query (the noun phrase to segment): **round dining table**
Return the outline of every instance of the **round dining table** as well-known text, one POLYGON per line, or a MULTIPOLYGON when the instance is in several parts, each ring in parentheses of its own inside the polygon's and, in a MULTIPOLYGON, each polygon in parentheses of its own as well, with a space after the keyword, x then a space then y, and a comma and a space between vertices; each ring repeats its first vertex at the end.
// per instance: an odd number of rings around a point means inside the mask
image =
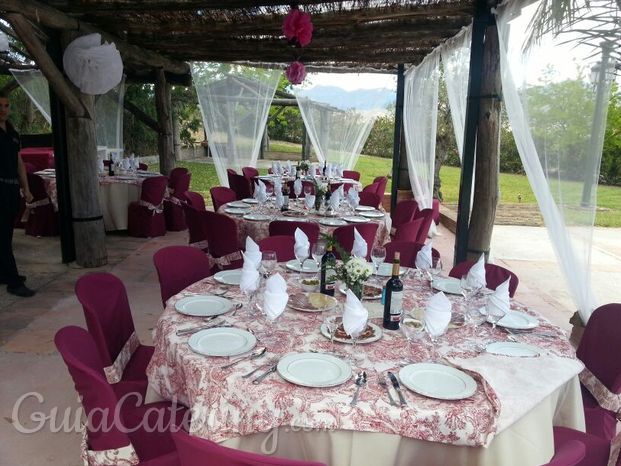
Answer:
MULTIPOLYGON (((537 325, 532 332, 513 337, 499 325, 494 329, 487 323, 477 326, 463 323, 464 297, 449 294, 454 320, 435 346, 425 337, 409 344, 400 331, 381 330, 382 306, 376 300, 363 301, 375 330, 369 343, 359 342, 354 351, 363 359, 355 361, 350 378, 335 386, 319 388, 290 383, 277 371, 266 376, 260 383, 252 383, 255 377, 295 353, 331 355, 345 361, 352 352, 352 345, 331 341, 321 329, 326 315, 339 314, 345 297, 337 291, 338 306, 328 310, 325 306, 308 313, 289 308, 270 326, 234 285, 224 285, 212 276, 195 283, 169 299, 154 331, 155 353, 147 369, 149 384, 146 401, 176 400, 193 409, 189 433, 235 448, 303 460, 316 460, 333 466, 394 465, 539 465, 548 462, 554 453, 553 426, 564 426, 584 431, 584 417, 578 375, 583 368, 564 332, 536 312, 512 300, 511 310, 537 325), (207 356, 193 351, 188 344, 195 330, 208 326, 255 334, 259 345, 267 345, 267 353, 255 359, 247 358, 230 367, 223 367, 234 358, 207 356), (403 371, 431 360, 442 372, 455 369, 470 376, 476 385, 465 399, 442 399, 442 387, 426 396, 404 387, 403 371), (227 299, 241 304, 211 321, 177 312, 177 304, 190 297, 221 296, 225 290, 227 299), (517 341, 534 350, 534 354, 496 354, 488 349, 492 343, 511 344, 517 341), (378 383, 386 380, 387 370, 398 374, 406 404, 402 406, 390 400, 387 389, 397 401, 397 392, 378 383), (364 370, 367 377, 355 406, 350 403, 356 390, 355 374, 364 370), (258 367, 255 376, 243 377, 258 367)), ((408 314, 424 318, 424 307, 434 292, 429 282, 409 270, 404 277, 404 309, 408 314)), ((303 297, 298 275, 279 263, 277 270, 287 281, 290 306, 303 297)), ((262 293, 258 292, 257 303, 261 305, 262 293)))

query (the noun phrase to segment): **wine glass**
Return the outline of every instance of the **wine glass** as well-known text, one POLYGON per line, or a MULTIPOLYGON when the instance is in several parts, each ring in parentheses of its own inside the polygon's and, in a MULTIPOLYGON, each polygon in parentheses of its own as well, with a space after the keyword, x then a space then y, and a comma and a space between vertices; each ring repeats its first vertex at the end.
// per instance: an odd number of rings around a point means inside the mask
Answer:
POLYGON ((293 186, 294 190, 294 192, 296 203, 298 199, 302 192, 302 184, 296 184, 295 181, 293 186))
POLYGON ((379 267, 385 260, 386 256, 386 248, 379 246, 377 246, 372 249, 371 256, 372 261, 374 266, 374 274, 377 275, 379 267))
POLYGON ((262 257, 261 264, 262 272, 265 278, 269 277, 274 270, 276 266, 277 262, 277 255, 275 251, 266 250, 262 252, 262 257))
POLYGON ((490 305, 492 306, 487 306, 487 319, 492 325, 492 333, 495 329, 497 323, 506 315, 506 311, 498 306, 494 305, 490 305))
POLYGON ((331 349, 334 350, 334 334, 339 324, 339 317, 335 314, 331 314, 333 315, 327 314, 324 320, 324 323, 330 335, 331 349))
POLYGON ((305 197, 311 195, 312 193, 312 187, 310 185, 306 184, 303 189, 304 191, 305 197))
POLYGON ((311 253, 314 260, 318 268, 319 268, 321 264, 321 260, 326 250, 326 246, 325 242, 321 241, 319 241, 312 245, 311 253))
POLYGON ((402 319, 400 323, 400 328, 402 332, 408 343, 408 352, 410 356, 412 353, 412 341, 417 341, 421 339, 424 334, 425 330, 424 323, 420 320, 413 317, 409 315, 405 315, 402 319))
POLYGON ((445 334, 447 327, 441 328, 436 327, 426 324, 425 327, 425 331, 429 337, 431 343, 432 361, 438 361, 438 352, 436 346, 441 336, 445 334))
POLYGON ((300 265, 300 278, 301 278, 303 270, 303 265, 306 259, 309 258, 309 249, 308 247, 304 248, 299 247, 295 247, 294 249, 294 253, 297 260, 299 261, 300 265))
POLYGON ((442 262, 440 258, 432 258, 433 264, 432 269, 431 267, 430 272, 432 276, 432 281, 437 277, 441 275, 443 266, 442 262))

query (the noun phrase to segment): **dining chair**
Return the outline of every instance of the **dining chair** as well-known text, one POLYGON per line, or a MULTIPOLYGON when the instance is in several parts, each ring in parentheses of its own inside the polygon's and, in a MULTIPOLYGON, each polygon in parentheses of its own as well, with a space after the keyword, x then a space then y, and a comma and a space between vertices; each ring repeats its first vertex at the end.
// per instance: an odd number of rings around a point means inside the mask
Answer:
POLYGON ((149 166, 145 163, 139 162, 138 167, 139 170, 148 171, 149 166))
POLYGON ((608 464, 610 449, 610 442, 588 433, 582 432, 570 428, 553 426, 554 438, 555 454, 549 464, 556 466, 570 466, 574 465, 589 466, 604 466, 608 464), (584 457, 576 462, 576 459, 580 456, 579 453, 582 449, 571 442, 578 442, 584 445, 584 457), (559 462, 563 460, 568 462, 559 462))
POLYGON ((423 219, 422 223, 419 230, 415 241, 419 243, 425 243, 428 237, 430 228, 433 221, 433 209, 429 208, 417 211, 414 215, 413 219, 423 219))
POLYGON ((298 228, 304 232, 308 238, 310 244, 314 244, 318 241, 320 229, 318 224, 314 222, 292 221, 275 220, 270 223, 268 228, 270 236, 284 235, 293 237, 297 228, 298 228))
POLYGON ((265 185, 267 194, 270 195, 274 192, 274 184, 269 180, 265 179, 261 179, 257 176, 251 178, 250 184, 252 193, 254 194, 254 190, 255 190, 259 180, 265 185))
POLYGON ((228 176, 229 187, 234 191, 238 200, 240 200, 251 197, 250 183, 248 179, 242 175, 233 174, 229 173, 228 176))
POLYGON ((185 194, 186 199, 186 203, 195 209, 200 211, 206 209, 205 201, 203 195, 197 192, 187 191, 185 194))
MULTIPOLYGON (((577 350, 576 355, 607 390, 614 394, 621 394, 621 358, 610 356, 621 354, 621 340, 619 336, 621 329, 621 303, 610 303, 598 307, 590 316, 583 335, 577 350)), ((616 413, 601 407, 596 399, 583 384, 582 388, 582 395, 585 414, 586 432, 610 441, 616 435, 617 421, 616 413)))
POLYGON ((206 211, 200 214, 203 218, 205 231, 207 232, 207 240, 209 248, 209 253, 218 265, 215 265, 213 270, 224 270, 240 268, 243 265, 243 261, 238 244, 238 230, 236 221, 226 215, 215 213, 210 211, 206 211))
POLYGON ((359 205, 368 206, 378 209, 380 204, 380 199, 378 195, 372 192, 368 191, 363 191, 359 193, 359 205))
POLYGON ((394 236, 394 241, 408 241, 416 243, 419 236, 419 233, 422 227, 424 220, 423 218, 418 218, 402 224, 398 227, 396 229, 394 236))
POLYGON ((227 168, 226 170, 227 174, 236 175, 238 174, 237 171, 231 168, 227 168))
POLYGON ((75 287, 75 293, 82 306, 88 330, 91 334, 95 342, 104 367, 108 368, 108 379, 111 384, 120 381, 137 380, 146 381, 146 368, 154 352, 154 346, 141 345, 136 334, 133 320, 125 287, 121 280, 113 274, 105 272, 99 272, 82 275, 77 281, 75 287))
POLYGON ((432 201, 433 219, 434 222, 437 226, 440 222, 440 200, 436 198, 435 197, 432 201))
POLYGON ((86 442, 82 446, 82 452, 87 464, 97 465, 96 457, 105 457, 110 461, 104 464, 136 464, 144 466, 171 466, 179 464, 174 441, 171 436, 171 432, 188 425, 189 417, 188 409, 178 406, 173 407, 169 402, 160 402, 145 404, 136 404, 137 398, 132 396, 124 400, 118 396, 107 382, 96 345, 91 334, 80 327, 68 326, 59 330, 54 337, 55 344, 70 373, 81 402, 87 422, 86 427, 86 442), (152 429, 156 422, 163 428, 152 429))
POLYGON ((363 187, 362 192, 370 192, 376 194, 379 186, 379 182, 375 182, 363 187))
POLYGON ((391 233, 393 236, 397 228, 406 223, 413 220, 415 215, 418 210, 418 202, 413 199, 405 200, 398 202, 395 208, 391 213, 392 225, 391 229, 391 233))
POLYGON ((346 195, 353 186, 354 185, 351 183, 330 183, 329 187, 331 192, 333 192, 337 190, 342 186, 343 186, 343 190, 346 195))
POLYGON ((167 301, 171 296, 175 295, 190 285, 202 279, 211 275, 211 266, 208 257, 199 249, 188 246, 169 246, 161 249, 156 252, 153 257, 154 264, 157 271, 163 305, 165 306, 167 301))
POLYGON ((211 195, 214 212, 217 212, 221 206, 227 203, 232 202, 237 200, 237 195, 233 189, 226 187, 220 186, 210 188, 210 195, 211 195))
MULTIPOLYGON (((509 287, 509 293, 510 297, 513 297, 517 289, 519 283, 519 279, 516 274, 505 268, 499 265, 486 263, 485 265, 486 277, 486 286, 488 289, 495 290, 497 286, 498 286, 510 278, 509 287)), ((449 277, 460 278, 468 273, 470 269, 475 263, 475 261, 464 261, 454 266, 449 273, 449 277)))
POLYGON ((250 181, 253 177, 257 177, 259 176, 259 172, 256 168, 247 166, 249 167, 243 167, 242 170, 242 174, 250 181))
MULTIPOLYGON (((390 263, 393 261, 395 252, 400 252, 400 264, 405 267, 415 268, 416 267, 415 263, 417 255, 420 250, 425 244, 422 244, 409 241, 392 241, 385 244, 386 254, 385 262, 390 263)), ((435 263, 440 258, 440 254, 439 251, 432 247, 432 258, 435 263)))
MULTIPOLYGON (((31 173, 27 173, 27 178, 29 186, 33 199, 31 203, 25 203, 26 213, 27 218, 24 226, 26 234, 31 236, 40 237, 54 236, 58 235, 58 216, 45 188, 44 180, 39 176, 31 173)), ((5 203, 5 200, 0 201, 5 203)))
MULTIPOLYGON (((202 213, 206 211, 205 208, 197 209, 188 203, 183 206, 189 235, 188 240, 188 244, 205 252, 208 252, 208 242, 206 226, 202 213)), ((198 199, 191 202, 198 204, 198 199)))
POLYGON ((356 181, 360 181, 360 176, 361 176, 360 172, 352 170, 343 170, 343 178, 352 179, 356 181))
POLYGON ((570 440, 559 446, 555 446, 555 453, 553 457, 545 466, 575 466, 579 465, 586 455, 586 447, 584 443, 578 440, 570 440))
POLYGON ((261 251, 276 251, 277 262, 285 262, 295 258, 294 250, 295 240, 294 236, 286 235, 275 235, 266 237, 258 241, 258 244, 261 251))
POLYGON ((176 167, 171 170, 171 171, 168 177, 169 181, 169 186, 172 186, 172 183, 176 182, 176 178, 180 176, 185 175, 189 173, 188 169, 184 167, 176 167))
POLYGON ((177 448, 181 466, 328 466, 323 463, 310 461, 303 461, 259 454, 225 447, 209 440, 193 436, 183 431, 173 433, 173 438, 177 448))
POLYGON ((183 205, 186 201, 186 194, 189 189, 192 174, 186 171, 186 173, 182 173, 170 178, 168 188, 169 196, 164 198, 164 216, 167 231, 182 231, 187 229, 183 208, 183 205))
POLYGON ((167 186, 167 178, 163 176, 158 176, 145 179, 142 184, 140 201, 130 202, 128 209, 128 235, 136 237, 154 237, 166 235, 166 225, 162 205, 167 186))
POLYGON ((380 177, 376 177, 373 181, 373 184, 377 183, 376 189, 376 193, 379 197, 380 199, 380 203, 384 203, 383 202, 385 196, 385 192, 388 180, 389 179, 385 176, 378 176, 380 177))
MULTIPOLYGON (((335 229, 333 233, 334 237, 340 245, 346 252, 351 253, 354 242, 354 227, 367 243, 367 260, 369 260, 371 251, 375 242, 375 238, 378 228, 378 224, 371 222, 363 224, 341 226, 335 229)), ((338 251, 335 251, 335 257, 340 258, 338 251)))

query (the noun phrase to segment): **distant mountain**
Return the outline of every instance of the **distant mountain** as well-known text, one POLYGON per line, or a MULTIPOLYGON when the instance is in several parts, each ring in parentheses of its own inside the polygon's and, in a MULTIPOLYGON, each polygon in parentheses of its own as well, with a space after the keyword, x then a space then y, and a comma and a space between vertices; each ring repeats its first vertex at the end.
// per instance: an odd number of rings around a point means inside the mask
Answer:
POLYGON ((381 109, 385 109, 389 106, 394 107, 395 103, 396 95, 395 91, 386 88, 378 89, 362 89, 347 91, 341 88, 334 86, 316 86, 304 91, 303 95, 312 100, 332 105, 339 108, 346 109, 354 107, 364 110, 381 109))

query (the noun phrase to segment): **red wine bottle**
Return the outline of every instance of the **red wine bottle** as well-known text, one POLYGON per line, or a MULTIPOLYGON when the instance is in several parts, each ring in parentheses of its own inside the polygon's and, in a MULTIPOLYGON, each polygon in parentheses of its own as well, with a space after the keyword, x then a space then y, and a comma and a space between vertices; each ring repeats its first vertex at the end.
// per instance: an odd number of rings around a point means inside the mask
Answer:
POLYGON ((332 245, 326 245, 326 252, 323 256, 321 261, 320 282, 320 292, 330 296, 334 296, 336 284, 336 273, 335 269, 336 257, 332 251, 332 245))
POLYGON ((385 329, 394 330, 398 330, 402 312, 403 290, 403 284, 399 277, 400 261, 400 252, 395 252, 393 261, 392 276, 385 285, 384 294, 384 303, 383 326, 385 329))

